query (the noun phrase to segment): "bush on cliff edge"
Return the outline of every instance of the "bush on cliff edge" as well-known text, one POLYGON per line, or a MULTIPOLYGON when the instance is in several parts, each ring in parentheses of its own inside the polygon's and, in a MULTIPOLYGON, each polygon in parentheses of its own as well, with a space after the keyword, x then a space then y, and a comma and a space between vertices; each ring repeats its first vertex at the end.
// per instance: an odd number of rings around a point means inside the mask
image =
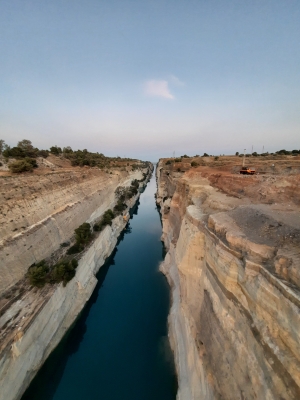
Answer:
POLYGON ((45 259, 36 264, 31 265, 28 270, 27 276, 31 285, 41 288, 47 283, 53 284, 63 282, 64 287, 75 275, 78 262, 75 258, 71 260, 60 260, 56 265, 51 268, 46 264, 45 259))
POLYGON ((91 227, 89 223, 83 223, 76 229, 75 230, 75 235, 76 243, 68 249, 67 254, 75 254, 82 251, 87 243, 91 240, 92 236, 91 227))
POLYGON ((23 158, 25 159, 19 160, 9 164, 8 166, 11 172, 15 173, 30 172, 34 169, 32 168, 37 168, 37 165, 36 160, 28 157, 23 158))
POLYGON ((93 226, 94 231, 102 231, 106 225, 112 225, 112 221, 115 217, 115 216, 114 212, 110 209, 108 209, 103 215, 101 220, 93 226))

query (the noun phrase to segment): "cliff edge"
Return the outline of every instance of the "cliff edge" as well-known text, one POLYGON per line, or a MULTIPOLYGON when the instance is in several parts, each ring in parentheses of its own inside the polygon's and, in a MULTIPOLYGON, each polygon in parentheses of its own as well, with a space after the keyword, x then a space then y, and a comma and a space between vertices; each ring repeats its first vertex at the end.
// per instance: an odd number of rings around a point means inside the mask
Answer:
POLYGON ((202 158, 161 159, 157 167, 157 203, 160 207, 163 226, 163 238, 167 253, 161 269, 167 277, 172 289, 172 305, 169 317, 169 336, 174 351, 179 385, 177 400, 220 399, 286 399, 300 399, 300 253, 300 161, 298 157, 270 159, 256 158, 257 174, 252 176, 239 175, 240 163, 238 157, 202 158))

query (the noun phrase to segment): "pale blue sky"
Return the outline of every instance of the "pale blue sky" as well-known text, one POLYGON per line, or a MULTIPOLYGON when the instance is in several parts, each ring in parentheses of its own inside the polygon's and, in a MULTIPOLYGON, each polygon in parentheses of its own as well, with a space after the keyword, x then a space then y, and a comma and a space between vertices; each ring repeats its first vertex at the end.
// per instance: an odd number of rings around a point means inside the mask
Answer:
POLYGON ((228 154, 245 149, 261 152, 263 144, 266 151, 300 148, 300 1, 253 0, 249 1, 219 0, 194 1, 132 0, 48 0, 0 0, 0 137, 12 145, 24 138, 30 139, 36 147, 47 148, 53 144, 102 152, 107 155, 129 156, 153 160, 174 153, 179 154, 228 154))

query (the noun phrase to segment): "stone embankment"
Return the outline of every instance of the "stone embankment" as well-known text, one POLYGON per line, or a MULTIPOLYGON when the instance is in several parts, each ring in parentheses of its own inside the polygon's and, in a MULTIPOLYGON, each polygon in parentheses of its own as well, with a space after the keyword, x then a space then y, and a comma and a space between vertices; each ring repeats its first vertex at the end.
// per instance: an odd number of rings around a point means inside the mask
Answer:
MULTIPOLYGON (((31 287, 25 277, 28 267, 33 263, 44 259, 54 262, 65 254, 68 245, 72 244, 74 229, 84 222, 89 222, 92 226, 108 208, 113 209, 117 201, 115 193, 118 187, 128 187, 134 179, 143 180, 143 173, 151 174, 153 167, 145 168, 141 163, 141 168, 133 170, 129 167, 122 170, 114 169, 107 173, 96 168, 75 168, 37 176, 27 174, 15 177, 11 176, 1 178, 1 205, 0 224, 1 230, 0 265, 1 275, 0 296, 0 400, 18 400, 44 362, 76 319, 93 292, 97 282, 96 273, 116 246, 118 237, 126 225, 129 217, 128 211, 137 201, 139 193, 126 202, 128 208, 122 214, 114 218, 111 226, 107 225, 94 239, 86 249, 77 256, 78 264, 75 276, 64 288, 62 284, 48 285, 41 289, 31 287)), ((147 184, 147 179, 139 185, 147 184)))
MULTIPOLYGON (((162 238, 168 251, 161 269, 167 277, 172 289, 172 305, 169 317, 169 336, 174 351, 179 385, 177 400, 241 399, 294 400, 300 398, 300 208, 299 172, 288 174, 288 165, 283 174, 274 174, 274 169, 281 170, 277 165, 271 168, 271 172, 254 176, 239 175, 237 161, 224 158, 224 165, 219 166, 210 159, 211 163, 198 159, 203 165, 191 169, 191 160, 187 159, 174 163, 161 159, 156 169, 158 187, 156 199, 161 211, 163 230, 162 238)), ((299 169, 300 163, 293 158, 294 168, 299 169)), ((269 166, 262 166, 263 171, 269 166)))

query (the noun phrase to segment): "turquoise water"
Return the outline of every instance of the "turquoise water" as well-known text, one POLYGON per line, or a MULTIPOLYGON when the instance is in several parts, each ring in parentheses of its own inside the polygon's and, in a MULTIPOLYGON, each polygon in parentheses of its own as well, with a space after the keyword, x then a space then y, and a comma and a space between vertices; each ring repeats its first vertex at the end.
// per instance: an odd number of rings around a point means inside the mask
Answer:
POLYGON ((160 240, 161 232, 160 217, 155 205, 155 178, 152 177, 133 212, 132 217, 126 230, 122 235, 115 251, 100 270, 98 276, 99 282, 89 302, 75 325, 46 362, 21 400, 97 400, 174 400, 176 396, 176 380, 172 355, 167 338, 167 317, 169 309, 169 290, 165 277, 157 270, 163 258, 163 247, 160 240))

